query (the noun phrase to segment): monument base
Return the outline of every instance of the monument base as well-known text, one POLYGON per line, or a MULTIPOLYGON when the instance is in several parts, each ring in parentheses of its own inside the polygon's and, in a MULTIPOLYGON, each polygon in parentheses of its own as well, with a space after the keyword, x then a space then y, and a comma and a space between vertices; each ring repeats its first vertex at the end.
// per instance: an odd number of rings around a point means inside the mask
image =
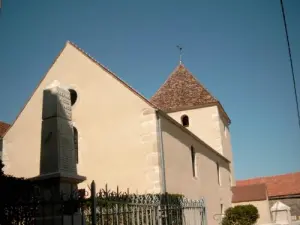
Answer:
POLYGON ((31 178, 32 181, 40 181, 52 179, 59 179, 61 181, 67 181, 67 182, 76 184, 80 183, 85 180, 86 180, 86 177, 75 174, 59 172, 55 172, 57 173, 50 173, 44 174, 31 178))
POLYGON ((46 217, 40 218, 42 217, 36 218, 36 225, 86 225, 85 219, 86 219, 81 213, 77 213, 73 215, 72 215, 52 216, 54 217, 48 216, 50 217, 46 217))

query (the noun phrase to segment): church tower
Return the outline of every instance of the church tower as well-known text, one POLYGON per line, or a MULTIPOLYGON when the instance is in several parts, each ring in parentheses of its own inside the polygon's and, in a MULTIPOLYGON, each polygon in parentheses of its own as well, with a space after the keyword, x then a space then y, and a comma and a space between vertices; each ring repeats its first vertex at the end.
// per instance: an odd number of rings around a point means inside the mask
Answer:
MULTIPOLYGON (((181 62, 171 74, 163 85, 159 89, 150 100, 154 105, 165 112, 174 119, 188 129, 214 149, 231 161, 233 161, 232 155, 229 126, 230 124, 230 119, 223 108, 221 104, 193 75, 181 62)), ((229 178, 232 185, 235 184, 233 173, 233 165, 231 165, 231 173, 233 175, 229 178)))

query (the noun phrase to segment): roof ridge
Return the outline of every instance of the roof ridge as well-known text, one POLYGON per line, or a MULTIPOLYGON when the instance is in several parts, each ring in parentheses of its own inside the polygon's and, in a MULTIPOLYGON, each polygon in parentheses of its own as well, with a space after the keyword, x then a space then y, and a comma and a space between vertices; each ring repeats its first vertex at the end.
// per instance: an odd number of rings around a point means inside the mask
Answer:
POLYGON ((292 173, 287 173, 275 175, 267 176, 262 176, 251 178, 241 180, 237 180, 237 182, 244 182, 252 180, 255 180, 269 178, 273 178, 282 176, 293 175, 300 174, 300 172, 290 172, 292 173))
POLYGON ((239 186, 233 186, 235 187, 239 187, 252 186, 259 186, 257 185, 261 186, 264 185, 262 186, 266 186, 268 185, 264 182, 262 183, 256 183, 250 184, 239 186))

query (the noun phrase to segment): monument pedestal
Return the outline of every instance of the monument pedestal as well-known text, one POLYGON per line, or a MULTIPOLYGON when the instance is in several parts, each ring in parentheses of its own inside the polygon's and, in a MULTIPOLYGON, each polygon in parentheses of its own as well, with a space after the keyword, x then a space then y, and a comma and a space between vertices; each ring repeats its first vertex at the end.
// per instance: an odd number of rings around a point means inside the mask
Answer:
POLYGON ((85 177, 77 175, 73 175, 64 173, 54 173, 50 174, 40 175, 31 179, 37 184, 40 189, 40 193, 42 201, 43 201, 38 210, 38 216, 36 219, 36 224, 39 225, 85 225, 85 220, 84 215, 82 215, 79 209, 79 203, 78 196, 77 185, 86 179, 85 177))

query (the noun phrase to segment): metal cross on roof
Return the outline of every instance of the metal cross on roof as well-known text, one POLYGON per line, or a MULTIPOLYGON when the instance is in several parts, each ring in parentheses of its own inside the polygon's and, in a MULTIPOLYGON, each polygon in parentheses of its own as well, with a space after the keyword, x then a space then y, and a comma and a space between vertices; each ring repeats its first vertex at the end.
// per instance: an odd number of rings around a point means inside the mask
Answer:
POLYGON ((180 55, 180 61, 179 61, 181 65, 182 61, 182 57, 183 47, 180 45, 175 46, 179 49, 180 55))

